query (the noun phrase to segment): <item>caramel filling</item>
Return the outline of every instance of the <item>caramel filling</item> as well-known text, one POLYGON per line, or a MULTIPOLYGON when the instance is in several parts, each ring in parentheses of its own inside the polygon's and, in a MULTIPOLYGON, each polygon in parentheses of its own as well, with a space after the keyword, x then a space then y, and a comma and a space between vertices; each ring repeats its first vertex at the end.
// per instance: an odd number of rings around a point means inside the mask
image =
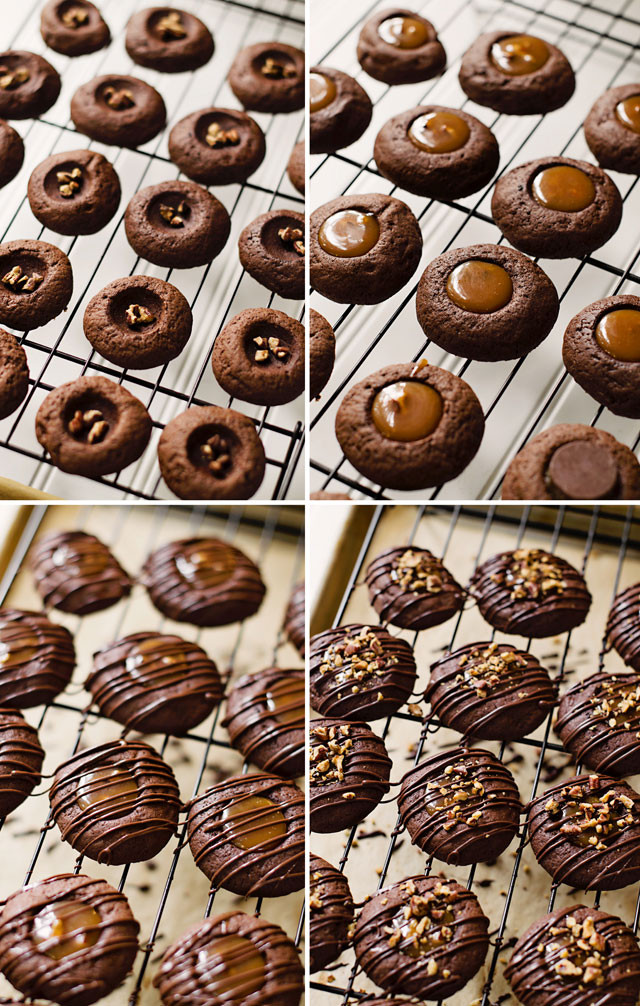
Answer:
POLYGON ((446 111, 426 113, 415 119, 411 124, 408 131, 409 138, 414 145, 431 153, 445 153, 457 150, 464 146, 469 139, 470 131, 466 121, 454 113, 446 111))
POLYGON ((545 65, 550 55, 548 46, 542 39, 528 35, 517 35, 505 37, 494 43, 491 48, 490 55, 493 65, 504 74, 510 76, 519 76, 535 72, 545 65))
POLYGON ((425 44, 430 38, 427 26, 421 21, 416 18, 407 16, 395 16, 383 20, 378 28, 378 36, 387 43, 401 49, 415 49, 425 44))
POLYGON ((617 484, 618 472, 614 457, 608 449, 599 444, 584 440, 577 440, 562 445, 554 452, 548 464, 547 473, 552 489, 561 496, 568 499, 603 499, 611 497, 617 484))
POLYGON ((110 802, 120 810, 126 810, 128 805, 135 801, 137 794, 137 785, 132 774, 124 769, 115 767, 102 767, 83 774, 77 785, 76 796, 77 802, 81 809, 86 810, 96 804, 110 802))
POLYGON ((380 227, 377 217, 372 213, 355 209, 349 209, 336 212, 327 218, 319 228, 318 239, 321 248, 329 254, 339 257, 349 258, 364 255, 377 243, 380 233, 380 227))
POLYGON ((532 193, 537 202, 549 209, 565 212, 579 212, 593 203, 596 193, 594 184, 590 177, 582 170, 571 165, 554 165, 539 172, 534 178, 532 184, 532 193))
POLYGON ((304 723, 304 715, 305 687, 303 681, 299 679, 289 679, 275 683, 265 696, 268 709, 274 714, 276 720, 284 725, 297 722, 304 723))
POLYGON ((314 113, 328 106, 335 98, 337 90, 334 81, 325 75, 317 72, 312 72, 309 77, 310 99, 310 112, 314 113))
POLYGON ((234 993, 234 1001, 241 996, 243 1000, 248 996, 263 989, 265 979, 265 962, 264 958, 249 939, 234 935, 227 935, 213 939, 206 949, 200 950, 198 954, 198 963, 207 983, 206 988, 208 992, 215 994, 217 998, 223 994, 234 993))
POLYGON ((35 658, 38 652, 38 640, 36 636, 32 634, 27 634, 12 639, 0 640, 0 666, 4 669, 26 663, 35 658))
POLYGON ((46 906, 33 918, 32 931, 32 939, 40 952, 57 961, 70 955, 89 949, 97 943, 100 933, 101 917, 91 906, 79 901, 65 901, 46 906))
POLYGON ((223 811, 222 819, 229 822, 227 832, 228 840, 239 849, 250 850, 285 836, 287 832, 286 820, 276 804, 266 798, 258 796, 248 796, 235 801, 223 811))
POLYGON ((235 568, 236 563, 234 555, 223 545, 217 542, 200 542, 197 546, 192 546, 184 553, 177 555, 174 561, 179 572, 183 578, 199 587, 208 586, 213 586, 223 583, 228 579, 235 568))
POLYGON ((620 361, 629 362, 640 362, 640 310, 633 308, 619 308, 606 313, 597 323, 595 334, 598 345, 609 355, 620 361))
POLYGON ((449 299, 463 310, 475 313, 492 313, 505 306, 511 299, 513 292, 512 280, 508 273, 501 265, 481 260, 470 260, 460 264, 452 271, 447 280, 446 289, 449 299))
POLYGON ((615 110, 616 117, 625 128, 637 134, 640 134, 640 94, 630 96, 617 104, 615 110))
POLYGON ((443 409, 442 399, 438 392, 428 385, 415 381, 399 381, 383 388, 375 396, 372 407, 372 418, 377 429, 383 436, 393 440, 408 442, 420 440, 433 432, 439 423, 443 409))

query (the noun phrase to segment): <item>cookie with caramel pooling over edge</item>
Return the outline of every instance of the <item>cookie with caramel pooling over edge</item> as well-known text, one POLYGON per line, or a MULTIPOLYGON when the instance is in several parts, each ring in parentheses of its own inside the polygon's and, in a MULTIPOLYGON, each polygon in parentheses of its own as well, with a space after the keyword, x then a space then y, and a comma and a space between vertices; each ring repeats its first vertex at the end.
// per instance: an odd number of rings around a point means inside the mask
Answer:
POLYGON ((305 384, 305 328, 298 320, 272 308, 251 308, 243 310, 228 322, 215 340, 211 361, 214 374, 221 387, 231 396, 253 404, 264 405, 279 405, 292 401, 303 393, 305 384))
POLYGON ((304 297, 305 248, 304 239, 304 214, 295 210, 283 209, 270 211, 259 216, 244 228, 240 235, 238 243, 239 258, 244 269, 263 286, 284 298, 300 299, 304 297))
POLYGON ((348 146, 359 138, 367 128, 372 118, 372 104, 370 98, 362 87, 355 79, 344 72, 323 66, 311 67, 310 76, 310 150, 311 154, 331 153, 348 146))
POLYGON ((309 893, 310 925, 309 937, 310 951, 310 969, 312 973, 323 970, 336 959, 349 945, 349 929, 354 919, 354 903, 346 876, 323 859, 312 854, 310 858, 310 889, 309 893))
POLYGON ((166 109, 161 95, 149 84, 135 77, 123 75, 102 75, 77 88, 71 100, 71 117, 77 129, 92 139, 102 143, 131 148, 140 146, 152 139, 163 129, 166 121, 166 109))
POLYGON ((305 585, 302 581, 294 587, 288 602, 283 623, 283 631, 302 657, 305 655, 305 585))
POLYGON ((126 25, 125 48, 134 63, 160 72, 171 73, 193 71, 209 61, 214 51, 213 37, 205 24, 191 13, 174 7, 151 7, 133 14, 126 25))
POLYGON ((258 567, 239 549, 216 538, 191 538, 172 542, 161 547, 149 555, 142 569, 140 581, 146 588, 154 605, 168 618, 201 626, 214 626, 230 624, 250 617, 260 608, 266 589, 258 567))
POLYGON ((75 652, 73 638, 67 629, 50 621, 45 614, 0 607, 0 649, 4 655, 0 673, 0 706, 14 708, 26 708, 51 702, 64 690, 71 679, 75 665, 75 652))
POLYGON ((132 581, 110 550, 103 542, 89 533, 69 531, 47 534, 37 539, 29 554, 29 561, 36 588, 46 608, 53 607, 73 614, 84 615, 108 608, 131 593, 132 581))
POLYGON ((640 636, 638 629, 637 613, 640 608, 640 583, 635 583, 617 594, 613 601, 608 616, 605 635, 606 645, 615 649, 625 664, 640 672, 640 636))
POLYGON ((264 135, 258 124, 248 115, 238 110, 212 107, 192 113, 179 121, 171 130, 168 141, 170 158, 187 176, 197 182, 208 185, 240 184, 256 171, 264 159, 266 148, 264 135))
POLYGON ((584 130, 586 141, 601 167, 635 175, 640 174, 640 82, 609 88, 600 96, 591 109, 584 123, 584 130))
POLYGON ((44 752, 39 742, 37 730, 26 721, 19 711, 0 706, 0 817, 4 818, 23 803, 40 781, 44 752))
POLYGON ((446 54, 433 25, 418 13, 406 8, 390 8, 377 12, 365 22, 358 39, 357 56, 361 66, 370 76, 390 85, 416 83, 433 78, 443 70, 446 64, 446 54))
POLYGON ((20 405, 27 395, 29 388, 29 373, 27 357, 24 348, 12 334, 0 329, 0 419, 5 418, 13 413, 20 405))
POLYGON ((226 715, 222 725, 229 731, 231 744, 249 761, 263 770, 290 780, 304 776, 305 679, 303 670, 286 670, 275 666, 242 677, 232 684, 227 697, 226 715))
POLYGON ((390 548, 373 559, 366 569, 365 578, 369 593, 369 600, 382 622, 413 630, 422 630, 446 621, 463 608, 465 592, 439 559, 428 550, 413 546, 390 548))
POLYGON ((18 240, 0 244, 0 322, 18 330, 28 330, 41 327, 63 312, 70 301, 73 290, 73 279, 70 261, 60 249, 46 242, 31 240, 18 240))
POLYGON ((0 53, 0 119, 20 119, 35 118, 43 114, 55 104, 60 93, 61 79, 56 69, 41 56, 29 51, 9 50, 0 53))
POLYGON ((254 44, 240 50, 235 57, 228 74, 228 82, 233 92, 245 109, 267 113, 289 113, 303 108, 305 97, 305 56, 300 49, 278 41, 254 44))
POLYGON ((102 229, 114 216, 120 203, 121 191, 119 178, 111 163, 99 153, 87 150, 74 150, 56 153, 45 159, 35 168, 30 177, 27 190, 30 207, 35 217, 46 227, 58 233, 66 235, 93 234, 102 229))
POLYGON ((561 699, 554 728, 566 750, 570 752, 577 764, 583 764, 593 771, 620 776, 636 775, 640 770, 640 746, 637 741, 640 728, 640 673, 629 671, 615 674, 599 671, 572 686, 561 699))
POLYGON ((57 52, 70 57, 83 55, 98 51, 108 45, 111 40, 109 28, 97 7, 88 0, 49 0, 42 9, 40 29, 45 44, 57 52))
POLYGON ((4 120, 0 119, 0 187, 4 187, 17 175, 21 168, 24 160, 24 144, 22 138, 18 132, 4 120))

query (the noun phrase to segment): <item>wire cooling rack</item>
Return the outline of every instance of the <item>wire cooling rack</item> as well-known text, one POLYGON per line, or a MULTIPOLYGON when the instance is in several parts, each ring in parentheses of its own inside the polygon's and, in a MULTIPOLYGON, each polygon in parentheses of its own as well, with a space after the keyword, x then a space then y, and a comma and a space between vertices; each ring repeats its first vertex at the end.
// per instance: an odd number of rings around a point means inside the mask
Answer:
POLYGON ((501 147, 500 175, 519 164, 546 155, 563 155, 594 161, 582 134, 582 124, 594 100, 609 87, 640 80, 640 0, 452 0, 448 4, 427 0, 412 5, 435 24, 448 55, 447 71, 439 78, 422 84, 390 88, 364 74, 356 60, 356 43, 361 24, 375 9, 390 6, 385 0, 353 2, 341 17, 335 17, 340 0, 312 0, 312 61, 341 69, 356 77, 374 101, 373 121, 362 139, 337 154, 311 158, 311 210, 342 193, 390 192, 407 203, 418 218, 424 238, 423 261, 408 286, 387 302, 371 307, 339 306, 313 293, 310 304, 327 317, 337 332, 337 361, 332 379, 312 411, 311 488, 351 492, 355 498, 442 499, 487 499, 499 496, 501 482, 508 463, 533 435, 559 422, 577 422, 603 428, 637 451, 640 441, 637 422, 617 417, 600 407, 568 377, 561 360, 562 335, 570 318, 591 301, 614 294, 637 293, 640 282, 638 227, 640 192, 636 177, 611 173, 624 198, 624 217, 619 231, 607 244, 582 260, 540 261, 558 289, 562 309, 553 331, 538 349, 516 361, 480 363, 447 354, 425 337, 415 317, 415 294, 421 273, 431 260, 448 249, 480 243, 502 243, 503 237, 491 218, 490 202, 495 180, 471 197, 449 202, 426 200, 398 189, 380 175, 372 158, 374 138, 385 121, 402 110, 427 102, 465 108, 493 130, 501 147), (384 365, 427 357, 428 361, 464 377, 479 397, 486 417, 484 442, 474 460, 458 478, 429 492, 402 493, 383 490, 359 475, 342 454, 334 434, 334 416, 347 389, 384 365), (547 116, 504 116, 468 101, 457 80, 461 56, 479 33, 495 29, 533 32, 561 46, 576 70, 577 91, 566 107, 547 116))
MULTIPOLYGON (((49 774, 75 752, 119 737, 122 728, 88 707, 88 697, 79 684, 90 670, 91 653, 102 644, 142 628, 173 632, 201 643, 217 663, 224 680, 273 664, 280 653, 280 666, 299 666, 299 656, 283 640, 279 629, 291 587, 304 575, 304 549, 301 511, 296 507, 263 507, 252 505, 208 511, 203 508, 156 507, 146 519, 139 507, 34 507, 0 584, 0 604, 38 608, 39 602, 23 559, 41 530, 74 529, 95 533, 110 546, 131 575, 138 572, 147 553, 168 541, 195 535, 214 535, 235 543, 259 563, 268 590, 259 614, 241 625, 202 630, 164 620, 137 586, 130 597, 104 612, 82 618, 55 611, 52 619, 65 624, 74 635, 78 659, 74 681, 57 700, 42 708, 26 710, 26 717, 37 727, 46 753, 44 772, 49 774)), ((121 867, 105 867, 80 857, 61 838, 47 815, 49 801, 44 795, 31 797, 4 821, 0 820, 0 896, 6 896, 22 884, 61 872, 84 872, 93 877, 102 877, 127 895, 134 915, 141 924, 140 951, 133 972, 122 987, 102 1001, 106 1006, 156 1006, 159 997, 150 984, 164 950, 192 923, 213 911, 239 910, 261 914, 282 926, 299 945, 303 929, 303 893, 277 899, 246 899, 212 890, 183 845, 187 828, 181 824, 177 837, 152 861, 121 867)), ((184 802, 220 778, 250 769, 230 747, 220 708, 203 724, 179 738, 145 737, 174 769, 184 802)), ((10 985, 0 976, 0 1002, 17 1001, 10 985)), ((38 792, 47 789, 50 780, 44 778, 38 792)))
POLYGON ((135 11, 149 6, 148 0, 101 0, 100 7, 113 35, 110 47, 73 60, 46 48, 38 30, 42 0, 1 4, 0 48, 24 48, 44 55, 62 75, 62 92, 56 104, 40 119, 14 123, 25 140, 26 160, 17 178, 0 192, 0 240, 42 239, 60 247, 70 258, 74 275, 74 293, 67 312, 33 332, 17 333, 28 355, 31 378, 28 398, 14 414, 0 423, 0 468, 4 475, 66 499, 174 499, 161 478, 155 453, 160 433, 169 420, 192 405, 231 406, 253 418, 267 453, 267 468, 259 499, 304 498, 302 399, 276 408, 255 407, 229 398, 217 384, 209 361, 214 339, 229 319, 245 307, 271 306, 300 317, 301 304, 272 295, 243 271, 236 252, 239 233, 254 217, 272 208, 301 207, 303 201, 286 176, 286 162, 295 142, 302 137, 304 115, 254 115, 267 136, 267 157, 248 182, 214 189, 232 217, 231 233, 226 247, 210 266, 187 270, 167 270, 138 259, 126 240, 122 218, 129 200, 139 188, 181 175, 169 158, 167 143, 170 129, 183 115, 209 105, 239 107, 225 79, 234 54, 246 44, 277 39, 304 48, 304 0, 186 0, 180 6, 200 16, 213 32, 216 50, 210 63, 192 73, 163 74, 134 65, 123 48, 126 23, 135 11), (52 464, 35 438, 34 421, 39 405, 52 387, 84 375, 102 374, 123 385, 146 404, 154 422, 151 440, 141 460, 113 476, 90 480, 61 473, 52 464), (137 272, 168 279, 181 289, 193 308, 193 336, 180 356, 164 367, 143 371, 124 371, 99 356, 83 336, 82 319, 88 300, 111 280, 137 272), (117 215, 97 235, 76 238, 63 237, 42 227, 31 213, 25 193, 31 170, 53 152, 87 147, 103 153, 114 165, 122 183, 122 199, 117 215), (97 144, 76 131, 69 115, 69 101, 79 85, 105 72, 129 73, 150 82, 163 96, 167 109, 167 126, 159 136, 133 151, 97 144))
MULTIPOLYGON (((419 674, 415 703, 426 686, 429 664, 449 648, 500 637, 524 649, 531 648, 564 690, 567 685, 605 664, 610 671, 623 665, 615 653, 599 654, 606 616, 613 594, 640 579, 640 515, 631 508, 484 506, 377 507, 352 570, 338 568, 346 585, 333 624, 376 621, 363 581, 366 564, 388 546, 414 543, 434 550, 463 585, 477 564, 498 551, 524 546, 545 548, 568 559, 584 573, 594 599, 587 621, 569 634, 533 642, 494 634, 473 605, 445 624, 421 633, 401 632, 413 645, 419 674)), ((640 914, 638 887, 594 896, 555 886, 537 864, 526 842, 526 828, 498 860, 470 868, 455 868, 432 860, 411 845, 396 813, 397 785, 388 797, 364 822, 347 833, 311 836, 311 850, 346 872, 357 905, 379 888, 425 871, 455 879, 475 892, 490 922, 491 945, 483 968, 464 990, 445 1001, 447 1006, 515 1006, 515 999, 502 975, 511 948, 527 927, 555 906, 591 903, 622 917, 637 933, 640 914)), ((552 718, 524 740, 507 744, 479 741, 474 746, 493 750, 514 774, 523 802, 542 792, 560 775, 572 776, 571 762, 551 730, 552 718)), ((372 723, 374 731, 383 737, 393 761, 392 783, 398 784, 402 775, 425 755, 461 743, 460 735, 443 727, 435 716, 427 715, 423 721, 403 710, 385 720, 372 723)), ((335 966, 311 978, 312 1006, 354 1003, 374 988, 347 950, 335 966)))

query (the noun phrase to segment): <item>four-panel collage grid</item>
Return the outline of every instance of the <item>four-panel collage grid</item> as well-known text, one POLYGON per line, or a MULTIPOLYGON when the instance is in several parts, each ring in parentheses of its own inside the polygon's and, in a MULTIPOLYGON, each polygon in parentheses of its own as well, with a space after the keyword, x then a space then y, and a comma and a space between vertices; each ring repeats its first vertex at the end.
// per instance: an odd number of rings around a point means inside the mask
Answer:
POLYGON ((389 0, 175 0, 0 0, 0 1005, 56 1006, 640 1006, 640 0, 389 0))

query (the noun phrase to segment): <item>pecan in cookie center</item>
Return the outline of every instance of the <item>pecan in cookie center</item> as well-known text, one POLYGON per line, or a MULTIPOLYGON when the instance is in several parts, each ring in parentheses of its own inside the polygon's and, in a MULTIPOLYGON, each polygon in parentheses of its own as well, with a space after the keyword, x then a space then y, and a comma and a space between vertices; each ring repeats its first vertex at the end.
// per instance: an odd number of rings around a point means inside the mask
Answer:
POLYGON ((83 411, 79 409, 74 412, 73 418, 69 421, 67 428, 75 439, 82 439, 86 436, 87 443, 92 444, 102 441, 106 435, 109 429, 109 425, 105 420, 103 414, 100 410, 94 409, 83 411))
POLYGON ((304 233, 302 229, 288 226, 278 229, 278 236, 285 245, 291 245, 298 255, 304 256, 305 252, 304 233))
POLYGON ((30 275, 22 270, 20 266, 16 265, 2 277, 2 283, 6 286, 11 288, 16 292, 32 292, 37 288, 44 278, 41 274, 35 272, 30 275))
POLYGON ((60 171, 56 173, 56 178, 58 182, 58 189, 63 198, 73 198, 75 192, 81 188, 83 180, 83 175, 81 167, 75 167, 70 171, 60 171))

